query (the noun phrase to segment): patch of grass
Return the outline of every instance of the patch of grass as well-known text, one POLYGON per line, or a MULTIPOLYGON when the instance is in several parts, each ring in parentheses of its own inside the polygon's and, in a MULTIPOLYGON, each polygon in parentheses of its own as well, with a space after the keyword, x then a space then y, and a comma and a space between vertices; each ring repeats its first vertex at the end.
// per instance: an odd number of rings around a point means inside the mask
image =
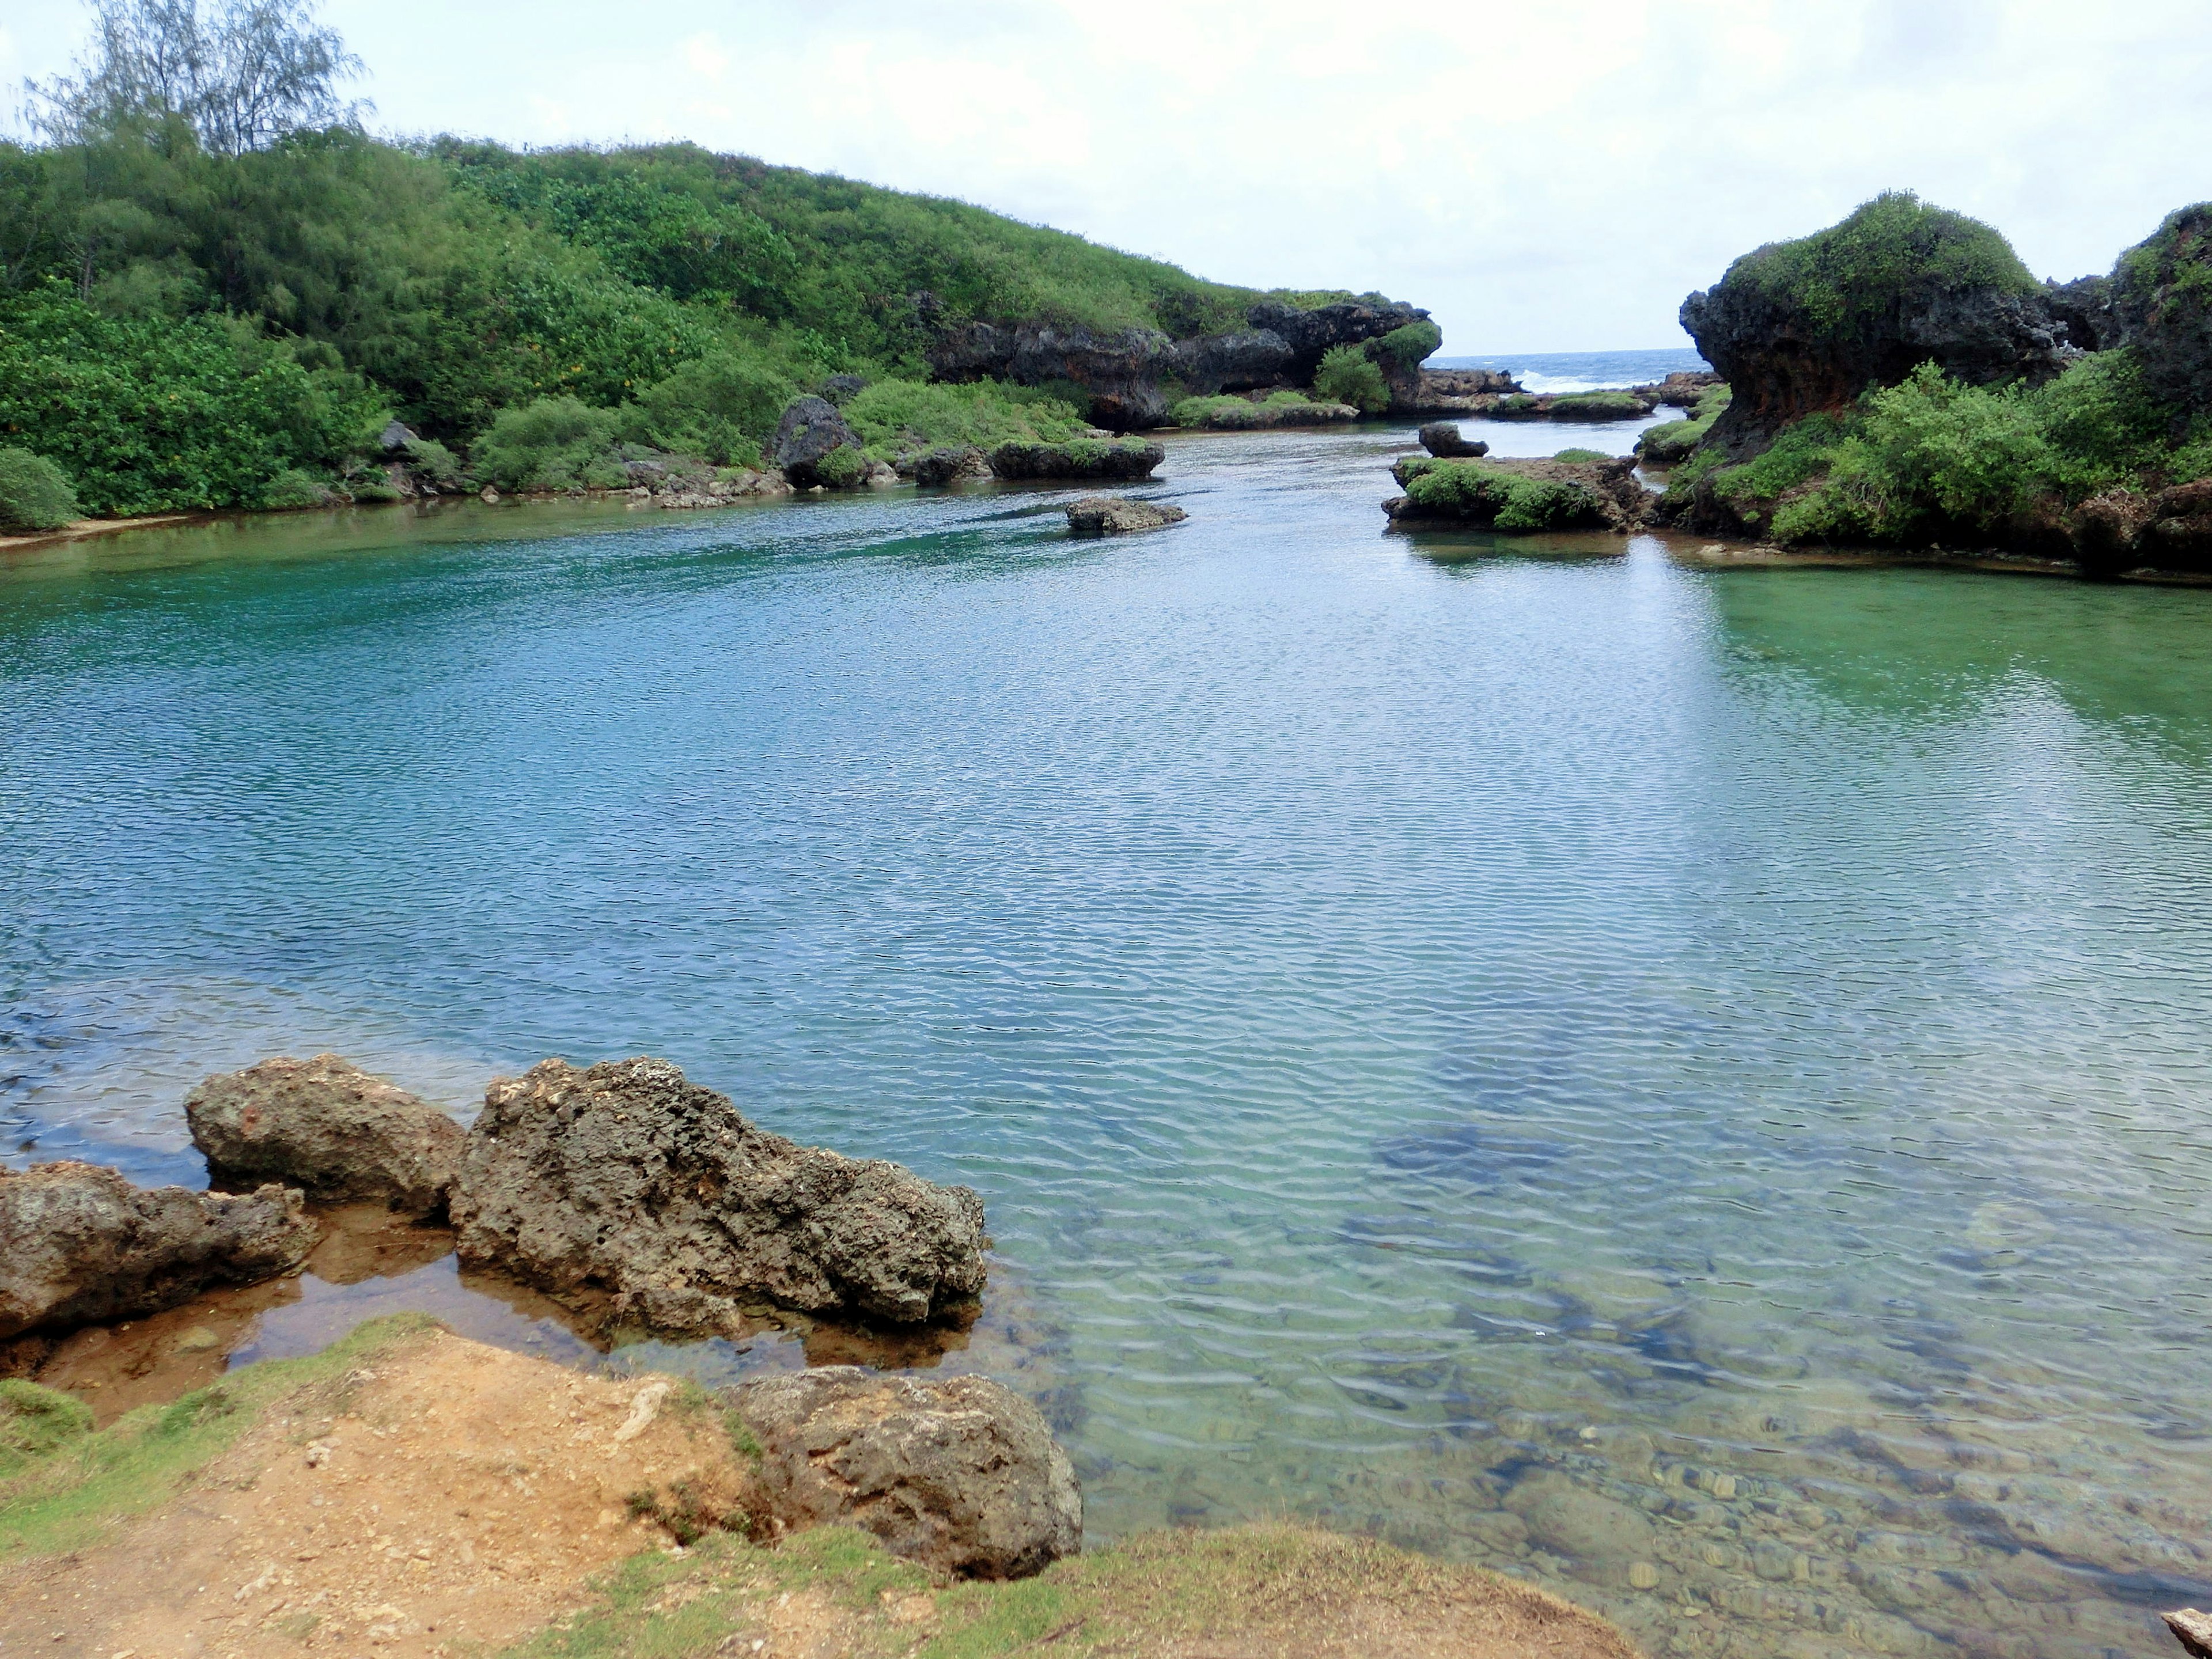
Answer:
POLYGON ((1607 453, 1584 447, 1570 447, 1556 453, 1552 459, 1563 463, 1590 463, 1609 460, 1615 458, 1607 453))
POLYGON ((1635 452, 1645 464, 1656 466, 1675 466, 1687 459, 1731 402, 1732 393, 1729 386, 1723 384, 1707 388, 1699 397, 1690 417, 1649 428, 1638 439, 1635 452))
POLYGON ((1241 430, 1271 427, 1322 424, 1344 417, 1342 404, 1310 398, 1303 392, 1286 389, 1275 392, 1258 402, 1240 395, 1225 394, 1184 398, 1173 405, 1170 417, 1177 426, 1224 430, 1241 430))
POLYGON ((93 1432, 91 1410, 71 1395, 23 1380, 0 1380, 0 1480, 14 1475, 27 1464, 93 1432))
POLYGON ((848 399, 841 412, 873 458, 889 460, 902 453, 944 447, 973 447, 988 449, 1010 441, 1057 443, 1076 439, 1087 427, 1075 406, 1062 398, 1013 385, 987 380, 956 385, 895 379, 874 381, 848 399))
POLYGON ((141 1407, 97 1433, 69 1437, 0 1481, 0 1562, 81 1548, 98 1540, 117 1521, 157 1506, 248 1430, 270 1403, 313 1384, 335 1382, 362 1362, 437 1327, 427 1315, 401 1314, 368 1322, 322 1352, 301 1358, 265 1361, 240 1370, 167 1406, 141 1407))
POLYGON ((1546 412, 1553 418, 1593 420, 1606 420, 1638 417, 1647 413, 1647 406, 1628 392, 1616 390, 1601 390, 1559 396, 1553 399, 1546 412))

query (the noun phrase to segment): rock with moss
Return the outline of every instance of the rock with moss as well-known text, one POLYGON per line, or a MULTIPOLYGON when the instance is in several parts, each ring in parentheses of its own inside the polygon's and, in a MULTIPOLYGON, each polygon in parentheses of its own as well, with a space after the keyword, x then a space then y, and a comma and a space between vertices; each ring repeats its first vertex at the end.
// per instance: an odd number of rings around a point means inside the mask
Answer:
POLYGON ((1311 398, 1302 392, 1285 389, 1267 394, 1221 395, 1184 399, 1175 405, 1171 415, 1177 426, 1214 430, 1245 430, 1320 426, 1358 419, 1361 411, 1352 404, 1311 398))
POLYGON ((180 1187, 139 1188, 112 1168, 58 1161, 18 1173, 0 1170, 0 1341, 35 1331, 58 1331, 139 1316, 178 1305, 213 1285, 253 1284, 297 1269, 319 1238, 319 1224, 305 1214, 300 1192, 270 1184, 240 1195, 193 1192, 180 1187))
POLYGON ((641 1057, 580 1068, 550 1059, 520 1078, 494 1079, 470 1135, 449 1204, 463 1261, 508 1273, 609 1322, 670 1334, 735 1333, 745 1303, 769 1303, 808 1312, 849 1310, 903 1324, 947 1315, 980 1294, 985 1278, 982 1204, 972 1188, 935 1186, 894 1163, 850 1158, 763 1132, 740 1115, 728 1097, 691 1083, 669 1061, 641 1057))
POLYGON ((2139 362, 2146 388, 2160 402, 2185 416, 2212 409, 2212 203, 2201 203, 2170 214, 2154 235, 2121 256, 2110 283, 2112 315, 2121 338, 2139 362))
POLYGON ((1684 462, 1698 447, 1729 404, 1732 394, 1725 382, 1704 387, 1698 392, 1690 417, 1649 428, 1639 436, 1635 448, 1638 458, 1645 465, 1668 468, 1684 462))
POLYGON ((1703 356, 1732 386, 1735 398, 1709 441, 1738 456, 1755 450, 1787 423, 1817 412, 1846 408, 1869 387, 1897 384, 1921 364, 1933 362, 1960 382, 1977 385, 2048 379, 2063 366, 2062 345, 2040 288, 2003 237, 1987 225, 1899 191, 1870 200, 1834 227, 1797 240, 1768 245, 1735 260, 1720 283, 1685 300, 1680 319, 1703 356))
POLYGON ((890 1551, 947 1577, 1007 1580, 1030 1576, 1081 1548, 1082 1498, 1072 1462, 1034 1406, 997 1382, 973 1376, 933 1379, 878 1375, 856 1367, 837 1365, 765 1377, 739 1385, 727 1398, 763 1449, 758 1471, 764 1507, 775 1525, 794 1531, 821 1525, 854 1525, 877 1536, 890 1551))
POLYGON ((465 1144, 465 1130, 445 1111, 331 1053, 304 1060, 287 1056, 269 1058, 235 1073, 210 1076, 186 1097, 184 1108, 195 1146, 207 1157, 211 1179, 232 1188, 271 1181, 298 1188, 320 1202, 374 1201, 410 1216, 425 1217, 443 1212, 465 1144))
POLYGON ((835 406, 823 398, 810 396, 794 400, 785 410, 769 447, 774 463, 795 488, 848 488, 862 481, 868 465, 861 441, 835 406))
POLYGON ((1634 477, 1634 461, 1623 458, 1586 462, 1514 459, 1448 460, 1418 455, 1400 459, 1392 471, 1406 493, 1383 503, 1393 523, 1447 522, 1516 534, 1581 529, 1626 532, 1650 520, 1653 500, 1634 477))
POLYGON ((1058 443, 1012 442, 998 446, 990 454, 991 469, 999 478, 1017 481, 1138 481, 1147 477, 1165 458, 1165 449, 1158 443, 1134 439, 1088 438, 1058 443))
POLYGON ((1188 516, 1183 508, 1169 504, 1139 501, 1121 496, 1096 495, 1081 497, 1066 507, 1071 533, 1079 536, 1100 536, 1125 533, 1158 528, 1183 521, 1188 516))

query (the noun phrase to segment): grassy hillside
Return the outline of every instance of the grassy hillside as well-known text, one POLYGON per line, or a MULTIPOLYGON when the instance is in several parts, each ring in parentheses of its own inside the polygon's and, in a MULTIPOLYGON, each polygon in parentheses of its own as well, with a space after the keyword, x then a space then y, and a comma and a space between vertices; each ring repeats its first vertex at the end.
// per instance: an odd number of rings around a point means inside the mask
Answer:
POLYGON ((930 326, 979 319, 1189 333, 1237 326, 1256 294, 973 207, 683 146, 528 152, 451 140, 401 148, 345 127, 298 131, 239 155, 210 151, 181 118, 141 113, 46 146, 0 145, 0 442, 58 462, 92 514, 301 504, 333 484, 374 497, 374 436, 392 415, 462 453, 504 411, 556 398, 621 414, 621 437, 746 465, 788 398, 841 372, 917 382, 930 326))

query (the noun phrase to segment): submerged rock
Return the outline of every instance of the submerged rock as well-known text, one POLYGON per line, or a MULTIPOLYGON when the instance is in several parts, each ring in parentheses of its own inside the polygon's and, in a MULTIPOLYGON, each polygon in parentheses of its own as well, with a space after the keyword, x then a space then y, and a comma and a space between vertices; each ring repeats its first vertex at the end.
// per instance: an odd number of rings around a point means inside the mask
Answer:
POLYGON ((1482 457, 1489 453, 1487 441, 1467 440, 1456 422, 1440 422, 1423 425, 1419 428, 1418 441, 1430 455, 1445 459, 1470 459, 1482 457))
POLYGON ((1121 497, 1097 495, 1083 497, 1067 505, 1066 510, 1072 534, 1094 536, 1135 532, 1161 527, 1184 520, 1188 514, 1179 507, 1121 497))
POLYGON ((319 1237, 319 1226, 304 1213, 301 1193, 270 1184, 243 1196, 195 1192, 179 1187, 140 1189, 111 1168, 59 1161, 18 1173, 0 1170, 0 1341, 32 1331, 58 1331, 139 1316, 178 1305, 212 1285, 252 1284, 298 1268, 319 1237))
POLYGON ((855 1525, 876 1535, 893 1553, 946 1574, 1000 1580, 1029 1576, 1081 1547, 1083 1501, 1071 1462, 1034 1406, 996 1382, 971 1376, 927 1381, 840 1366, 773 1376, 741 1384, 727 1396, 763 1445, 759 1476, 768 1512, 788 1529, 825 1524, 855 1525))
POLYGON ((323 1202, 380 1200, 398 1211, 421 1218, 443 1211, 466 1138, 461 1126, 438 1107, 327 1052, 308 1060, 270 1058, 236 1073, 210 1076, 188 1095, 184 1105, 195 1146, 207 1157, 211 1179, 223 1187, 271 1180, 299 1188, 309 1197, 323 1202))
POLYGON ((611 1317, 668 1333, 712 1333, 737 1328, 740 1300, 765 1300, 809 1311, 848 1309, 899 1322, 921 1322, 980 1293, 985 1279, 982 1203, 972 1188, 934 1186, 891 1162, 852 1159, 758 1130, 724 1096, 690 1083, 671 1062, 642 1057, 578 1068, 549 1059, 520 1079, 495 1079, 469 1139, 451 1207, 463 1261, 509 1273, 563 1299, 588 1305, 612 1297, 611 1317))

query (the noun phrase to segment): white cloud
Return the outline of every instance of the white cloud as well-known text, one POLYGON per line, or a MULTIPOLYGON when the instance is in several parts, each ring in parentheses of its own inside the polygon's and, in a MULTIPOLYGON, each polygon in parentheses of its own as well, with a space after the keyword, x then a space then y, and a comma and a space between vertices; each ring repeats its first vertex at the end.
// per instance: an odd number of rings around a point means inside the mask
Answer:
MULTIPOLYGON (((521 141, 669 137, 969 200, 1241 283, 1381 289, 1432 307, 1459 351, 1668 344, 1679 300, 1756 243, 1817 228, 1879 189, 1902 185, 1997 223, 2039 271, 2066 277, 2102 268, 2172 207, 2212 193, 2212 103, 2198 94, 2212 68, 2212 17, 2197 0, 2146 0, 2087 11, 2067 0, 1489 0, 1409 14, 1316 0, 817 0, 811 5, 635 0, 617 14, 570 0, 483 0, 465 9, 413 0, 333 0, 327 12, 370 64, 381 118, 405 132, 447 129, 521 141)), ((19 76, 63 67, 82 27, 62 7, 11 20, 19 76)))

